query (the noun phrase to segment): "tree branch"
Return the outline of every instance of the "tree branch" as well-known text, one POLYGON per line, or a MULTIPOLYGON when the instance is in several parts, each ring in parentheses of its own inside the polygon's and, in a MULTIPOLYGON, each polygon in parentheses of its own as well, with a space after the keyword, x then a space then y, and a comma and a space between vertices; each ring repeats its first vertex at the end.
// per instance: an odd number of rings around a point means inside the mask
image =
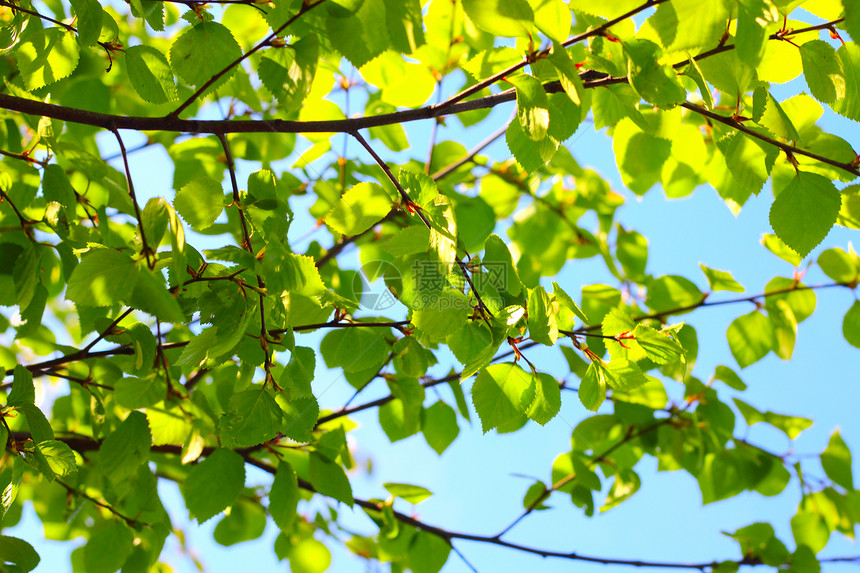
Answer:
MULTIPOLYGON (((620 559, 588 555, 575 552, 555 551, 502 540, 495 536, 479 535, 447 529, 429 524, 395 510, 392 515, 400 522, 439 537, 450 545, 455 540, 463 540, 511 549, 523 553, 569 560, 614 565, 671 569, 681 569, 705 571, 728 561, 715 561, 692 563, 652 561, 629 559, 620 559)), ((98 450, 100 442, 91 438, 82 437, 56 438, 80 453, 98 450)), ((234 450, 241 455, 245 462, 271 475, 276 475, 277 467, 251 456, 253 449, 234 450)), ((385 504, 355 497, 354 503, 365 510, 376 513, 383 510, 385 504)), ((151 452, 180 455, 183 447, 176 445, 151 446, 151 452)), ((842 556, 819 560, 821 562, 860 562, 860 556, 842 556)), ((756 566, 765 564, 756 558, 745 558, 732 562, 739 566, 743 565, 756 566)), ((319 494, 313 485, 302 479, 298 479, 299 487, 309 492, 319 494)), ((15 432, 12 437, 20 442, 30 438, 29 432, 15 432)), ((210 446, 203 449, 202 456, 209 456, 216 448, 210 446)))

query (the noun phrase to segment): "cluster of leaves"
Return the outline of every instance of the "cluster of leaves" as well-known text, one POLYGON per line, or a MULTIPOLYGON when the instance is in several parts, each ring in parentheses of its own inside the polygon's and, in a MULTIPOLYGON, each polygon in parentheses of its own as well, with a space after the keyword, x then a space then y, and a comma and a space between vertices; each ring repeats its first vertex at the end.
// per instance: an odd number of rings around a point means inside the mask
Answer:
MULTIPOLYGON (((736 212, 769 181, 775 194, 765 246, 797 267, 835 224, 860 228, 860 187, 836 188, 860 175, 851 144, 816 125, 825 107, 860 122, 860 47, 860 4, 846 0, 432 0, 279 0, 208 5, 134 0, 122 9, 92 0, 0 2, 3 83, 0 95, 0 304, 15 311, 0 316, 0 328, 10 343, 0 350, 5 377, 0 424, 0 527, 13 527, 30 499, 50 539, 88 539, 72 556, 77 571, 146 571, 157 564, 172 524, 157 491, 158 480, 178 481, 189 515, 201 523, 229 509, 214 529, 215 542, 230 545, 261 536, 270 517, 280 531, 273 551, 296 571, 322 571, 331 559, 322 535, 367 559, 391 562, 392 570, 439 571, 459 538, 572 560, 583 556, 509 544, 501 536, 555 494, 564 494, 587 515, 617 507, 641 486, 635 466, 648 455, 664 470, 684 470, 698 481, 705 504, 749 491, 777 496, 796 475, 804 494, 792 523, 793 551, 762 521, 734 532, 742 556, 723 567, 763 564, 812 572, 833 530, 851 536, 860 514, 848 446, 837 432, 819 459, 827 477, 817 489, 803 482, 802 466, 735 436, 737 411, 748 425, 767 423, 795 439, 811 420, 758 409, 721 389, 745 390, 739 374, 722 365, 704 379, 695 369, 698 347, 695 328, 668 319, 716 303, 757 302, 757 310, 734 319, 725 336, 741 369, 771 353, 790 359, 799 325, 815 310, 816 294, 795 276, 774 278, 760 295, 714 301, 711 293, 745 291, 729 272, 703 267, 707 291, 683 276, 648 274, 648 240, 614 220, 625 198, 562 146, 586 119, 609 131, 624 186, 640 196, 659 184, 670 198, 684 197, 706 183, 736 212), (483 431, 511 432, 555 418, 570 384, 536 368, 526 354, 536 344, 561 349, 588 414, 575 428, 571 449, 552 462, 549 479, 527 488, 523 515, 499 535, 483 537, 431 526, 393 509, 397 498, 417 504, 430 494, 421 486, 386 482, 387 500, 354 498, 349 474, 358 471, 347 441, 351 414, 376 409, 381 428, 392 442, 419 434, 441 456, 475 411, 483 431), (405 121, 450 116, 465 129, 480 126, 492 107, 516 100, 516 117, 493 137, 504 137, 513 159, 494 160, 452 141, 432 141, 426 162, 408 156, 393 167, 376 150, 409 151, 405 121), (142 203, 134 191, 145 182, 123 140, 126 129, 147 132, 145 147, 161 145, 174 165, 172 187, 142 203), (371 384, 388 386, 387 397, 322 412, 312 383, 321 364, 341 371, 357 395, 371 384), (556 283, 547 283, 569 260, 600 257, 617 283, 584 286, 578 303, 556 283), (312 193, 310 213, 332 236, 298 253, 288 239, 295 202, 312 193), (362 508, 379 529, 372 537, 339 530, 336 502, 362 508), (810 92, 780 101, 771 86, 802 76, 810 92), (37 387, 55 378, 69 383, 43 410, 36 405, 37 387), (273 474, 263 491, 245 486, 246 464, 273 474), (362 298, 367 280, 384 282, 388 306, 362 298), (312 496, 331 500, 330 510, 309 518, 302 510, 312 496), (339 256, 355 246, 362 269, 341 266, 339 256), (436 105, 419 107, 454 83, 461 90, 436 105), (355 147, 338 155, 331 133, 342 133, 355 147), (460 367, 447 372, 441 348, 450 348, 460 367), (258 169, 239 184, 237 159, 258 169), (120 151, 112 165, 102 150, 115 143, 120 151), (448 401, 425 390, 446 383, 448 401), (811 14, 825 21, 816 25, 793 19, 811 14)), ((860 258, 853 250, 829 249, 817 261, 834 285, 854 289, 860 281, 860 258)), ((28 541, 0 535, 0 568, 28 572, 40 561, 28 541)), ((844 338, 860 347, 860 302, 844 315, 844 338)))

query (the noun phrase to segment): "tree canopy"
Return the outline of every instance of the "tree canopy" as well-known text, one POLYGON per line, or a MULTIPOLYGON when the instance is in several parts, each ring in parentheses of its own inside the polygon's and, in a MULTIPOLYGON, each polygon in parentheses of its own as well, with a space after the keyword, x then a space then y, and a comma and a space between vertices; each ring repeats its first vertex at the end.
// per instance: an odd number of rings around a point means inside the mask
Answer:
MULTIPOLYGON (((739 431, 761 422, 794 441, 813 420, 750 401, 741 370, 770 355, 790 361, 800 325, 815 312, 817 296, 860 284, 860 258, 850 245, 815 251, 834 226, 860 229, 860 159, 849 141, 821 126, 827 113, 860 122, 860 5, 851 0, 158 0, 0 0, 0 158, 0 361, 5 373, 0 392, 0 571, 31 571, 41 560, 31 541, 10 534, 29 502, 50 539, 87 542, 72 553, 73 570, 96 573, 166 570, 162 553, 178 512, 201 524, 215 518, 214 541, 227 546, 259 538, 268 527, 280 531, 271 550, 298 572, 323 572, 334 545, 398 572, 435 573, 453 559, 472 569, 465 541, 514 553, 592 563, 731 571, 743 566, 767 566, 801 572, 860 557, 820 557, 833 533, 853 538, 860 511, 848 440, 835 427, 825 450, 806 458, 773 451, 739 431), (422 440, 441 457, 469 425, 499 435, 548 424, 571 401, 576 405, 570 447, 540 467, 513 505, 520 515, 481 533, 423 519, 409 509, 432 495, 433 483, 399 483, 374 475, 378 498, 354 495, 369 452, 350 435, 360 423, 377 423, 389 441, 422 440), (704 504, 748 494, 777 497, 792 484, 803 492, 786 539, 766 514, 727 535, 737 541, 737 555, 703 555, 700 562, 659 562, 594 554, 585 547, 534 546, 515 540, 516 526, 551 508, 589 517, 624 504, 648 477, 644 459, 696 481, 704 504), (705 279, 649 272, 649 240, 616 216, 622 204, 660 189, 670 199, 715 192, 736 215, 755 194, 773 195, 763 245, 795 270, 748 292, 727 270, 701 266, 705 279), (714 305, 736 314, 724 337, 736 364, 698 369, 697 311, 714 305), (623 190, 578 161, 567 143, 587 123, 610 136, 623 190), (609 279, 573 290, 556 279, 564 267, 598 260, 609 279), (331 384, 351 390, 349 401, 329 408, 322 399, 331 384), (162 482, 178 483, 185 508, 163 503, 162 482), (153 169, 170 169, 171 189, 152 189, 153 169), (443 134, 487 133, 472 149, 443 134), (807 286, 803 276, 815 264, 829 282, 807 286), (362 533, 342 525, 347 513, 364 514, 362 533), (561 373, 543 358, 549 352, 568 369, 561 373), (780 89, 789 81, 801 87, 789 98, 780 89), (484 153, 503 138, 506 154, 484 153), (499 127, 495 107, 513 114, 499 127), (161 149, 161 164, 139 157, 161 149)), ((860 348, 860 302, 853 302, 841 322, 845 341, 860 348)))

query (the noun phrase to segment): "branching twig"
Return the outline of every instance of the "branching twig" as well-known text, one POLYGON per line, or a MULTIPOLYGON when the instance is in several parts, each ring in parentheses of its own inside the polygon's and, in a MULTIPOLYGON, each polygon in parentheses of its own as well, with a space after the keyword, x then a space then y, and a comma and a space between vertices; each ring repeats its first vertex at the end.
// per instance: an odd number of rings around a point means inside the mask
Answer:
MULTIPOLYGON (((716 561, 693 563, 649 561, 641 560, 612 558, 586 555, 576 552, 555 551, 506 541, 495 536, 479 535, 446 529, 426 523, 416 518, 395 510, 392 515, 400 522, 439 537, 451 545, 454 540, 468 541, 510 549, 523 553, 547 557, 612 565, 620 565, 669 569, 707 570, 727 561, 716 561)), ((79 453, 98 450, 100 442, 91 438, 81 437, 64 438, 57 437, 79 453)), ((246 463, 274 476, 277 471, 276 467, 251 455, 257 448, 248 448, 237 451, 243 458, 246 463)), ((384 503, 354 497, 354 504, 373 513, 382 511, 384 503)), ((161 445, 150 448, 152 452, 176 455, 181 454, 182 446, 176 445, 161 445)), ((836 562, 860 562, 860 556, 840 556, 821 559, 821 563, 836 562)), ((746 557, 733 563, 740 565, 754 566, 764 564, 756 557, 746 557)), ((300 488, 312 493, 320 494, 311 484, 300 478, 298 484, 300 488)), ((23 432, 15 432, 12 438, 23 441, 30 436, 23 432)), ((210 455, 217 448, 211 447, 204 447, 202 456, 210 455)))
POLYGON ((154 270, 155 262, 150 256, 155 252, 150 249, 146 239, 141 212, 135 193, 126 150, 118 129, 115 128, 111 130, 114 134, 118 143, 121 154, 127 182, 127 190, 132 201, 138 223, 138 228, 140 233, 142 245, 142 250, 147 262, 147 266, 154 270))

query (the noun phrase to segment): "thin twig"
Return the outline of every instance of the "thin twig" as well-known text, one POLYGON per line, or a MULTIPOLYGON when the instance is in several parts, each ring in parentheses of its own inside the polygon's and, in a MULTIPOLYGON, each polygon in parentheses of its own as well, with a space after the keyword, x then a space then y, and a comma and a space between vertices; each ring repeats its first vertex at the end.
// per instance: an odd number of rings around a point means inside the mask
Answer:
POLYGON ((142 250, 147 262, 147 266, 153 270, 155 266, 155 261, 150 257, 154 252, 150 248, 147 242, 144 230, 141 211, 136 197, 126 150, 118 129, 115 128, 111 130, 114 134, 119 145, 126 177, 128 193, 132 201, 138 223, 138 228, 140 233, 142 245, 142 250))

